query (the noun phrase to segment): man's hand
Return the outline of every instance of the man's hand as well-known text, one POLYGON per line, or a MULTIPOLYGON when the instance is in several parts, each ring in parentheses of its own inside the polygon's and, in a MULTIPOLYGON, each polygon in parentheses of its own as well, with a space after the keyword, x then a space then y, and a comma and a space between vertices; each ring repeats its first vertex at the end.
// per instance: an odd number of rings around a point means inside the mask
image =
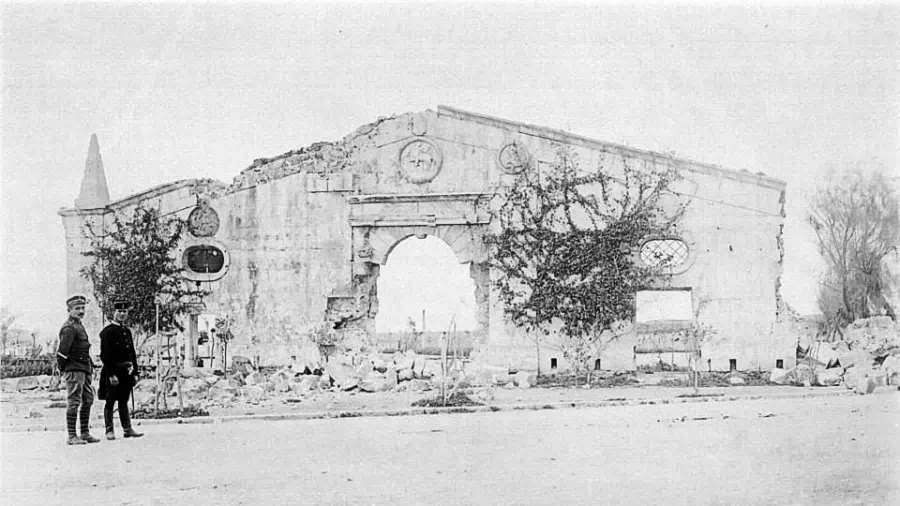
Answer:
POLYGON ((109 380, 111 385, 114 386, 118 386, 119 382, 118 378, 115 376, 110 376, 109 380))

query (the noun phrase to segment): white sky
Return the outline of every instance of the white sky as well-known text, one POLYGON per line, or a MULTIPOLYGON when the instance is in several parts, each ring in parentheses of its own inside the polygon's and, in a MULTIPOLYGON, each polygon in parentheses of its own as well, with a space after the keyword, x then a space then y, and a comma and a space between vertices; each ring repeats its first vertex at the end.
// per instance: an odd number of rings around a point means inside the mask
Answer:
POLYGON ((112 198, 117 199, 158 184, 186 178, 212 177, 228 182, 256 158, 272 156, 322 140, 335 140, 380 116, 447 105, 510 119, 567 130, 582 135, 773 176, 788 181, 784 295, 802 313, 815 312, 817 255, 803 219, 805 198, 828 168, 862 164, 897 172, 900 81, 900 6, 831 7, 713 7, 676 4, 637 8, 619 5, 536 6, 532 4, 261 5, 255 6, 184 4, 2 4, 2 149, 0 302, 43 335, 53 335, 65 314, 65 245, 58 208, 72 205, 79 188, 91 133, 97 133, 112 198))
POLYGON ((378 282, 379 309, 375 319, 376 332, 409 331, 408 319, 412 318, 418 330, 423 330, 422 312, 425 311, 424 331, 448 331, 452 322, 459 331, 476 329, 475 310, 475 285, 469 273, 469 264, 460 264, 451 248, 440 239, 428 235, 423 239, 411 237, 400 242, 391 252, 385 265, 380 267, 378 282))

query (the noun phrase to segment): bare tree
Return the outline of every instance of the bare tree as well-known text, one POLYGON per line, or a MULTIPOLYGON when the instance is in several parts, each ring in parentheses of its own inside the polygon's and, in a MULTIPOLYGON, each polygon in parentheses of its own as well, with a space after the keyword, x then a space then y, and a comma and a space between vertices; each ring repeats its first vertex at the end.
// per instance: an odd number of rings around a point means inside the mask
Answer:
POLYGON ((13 342, 16 334, 15 326, 17 318, 8 308, 4 307, 0 309, 0 345, 2 345, 2 350, 0 350, 0 355, 5 356, 7 351, 7 345, 13 342))
POLYGON ((885 262, 886 257, 897 250, 900 243, 900 208, 897 191, 888 179, 878 172, 864 172, 857 169, 830 179, 828 183, 817 190, 810 203, 809 221, 816 234, 820 252, 827 266, 819 296, 819 305, 830 324, 832 334, 854 320, 878 314, 885 314, 896 320, 896 315, 887 298, 890 293, 890 274, 885 262))

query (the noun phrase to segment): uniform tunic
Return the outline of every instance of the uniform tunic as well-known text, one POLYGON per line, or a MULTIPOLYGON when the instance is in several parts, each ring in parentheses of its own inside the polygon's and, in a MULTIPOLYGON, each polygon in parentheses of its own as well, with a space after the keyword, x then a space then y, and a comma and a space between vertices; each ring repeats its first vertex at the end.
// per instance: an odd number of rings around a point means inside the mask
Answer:
POLYGON ((101 347, 100 355, 103 365, 101 371, 98 395, 100 399, 108 399, 127 398, 134 385, 134 377, 128 373, 128 366, 132 365, 133 375, 137 376, 137 360, 131 331, 123 325, 113 322, 106 326, 100 333, 101 347), (118 378, 118 386, 109 385, 109 379, 112 375, 118 378))
POLYGON ((59 335, 60 340, 57 352, 57 364, 61 372, 74 371, 78 371, 92 374, 93 370, 90 355, 90 349, 91 345, 86 332, 80 320, 70 317, 65 322, 60 330, 59 335))

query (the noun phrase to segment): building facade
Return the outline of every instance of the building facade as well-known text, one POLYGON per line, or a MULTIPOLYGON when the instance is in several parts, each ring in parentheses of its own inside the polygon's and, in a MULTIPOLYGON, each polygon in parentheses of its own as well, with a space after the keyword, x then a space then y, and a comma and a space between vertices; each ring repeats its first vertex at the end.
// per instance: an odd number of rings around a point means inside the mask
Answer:
MULTIPOLYGON (((60 210, 66 233, 69 291, 92 292, 88 282, 79 275, 89 243, 83 227, 88 222, 101 226, 117 213, 126 215, 137 206, 149 206, 187 219, 189 231, 179 254, 190 279, 211 290, 202 312, 233 316, 236 337, 228 352, 260 357, 261 362, 276 364, 309 352, 310 337, 323 329, 350 340, 371 338, 379 304, 377 290, 379 270, 399 242, 411 236, 435 236, 450 246, 459 262, 467 265, 476 290, 476 358, 487 362, 534 369, 537 360, 533 343, 508 321, 493 291, 484 236, 492 230, 491 197, 520 170, 551 170, 562 146, 579 156, 582 166, 617 172, 626 164, 638 167, 675 167, 682 175, 670 197, 689 205, 672 237, 649 238, 641 247, 641 256, 651 260, 653 251, 663 251, 677 260, 664 271, 666 289, 638 293, 636 322, 597 353, 598 365, 604 369, 632 369, 646 362, 675 356, 683 351, 670 332, 689 321, 701 321, 717 329, 717 337, 703 347, 703 361, 713 370, 769 368, 793 360, 796 341, 779 318, 784 306, 779 295, 782 268, 785 183, 759 174, 740 172, 581 137, 561 131, 509 121, 441 106, 435 110, 399 115, 362 126, 339 142, 322 142, 269 159, 258 159, 228 184, 207 179, 187 180, 167 184, 110 202, 96 139, 92 139, 82 190, 73 207, 60 210)), ((542 369, 565 368, 565 361, 551 338, 541 355, 542 369)), ((89 332, 99 332, 100 315, 89 312, 85 320, 89 332)), ((187 322, 186 340, 196 343, 197 316, 187 322)))

